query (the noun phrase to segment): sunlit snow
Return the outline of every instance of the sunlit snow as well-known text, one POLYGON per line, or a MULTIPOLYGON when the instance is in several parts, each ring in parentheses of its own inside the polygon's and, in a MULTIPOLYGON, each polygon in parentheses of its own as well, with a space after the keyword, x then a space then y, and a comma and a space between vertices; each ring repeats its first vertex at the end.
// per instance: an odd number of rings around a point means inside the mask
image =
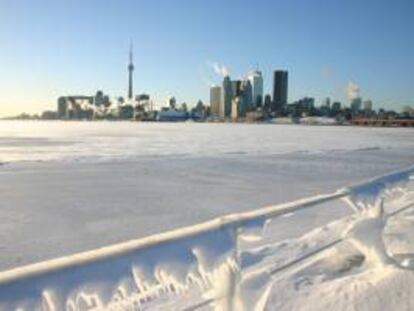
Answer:
POLYGON ((11 269, 0 274, 0 310, 308 310, 349 310, 408 309, 414 301, 410 294, 413 289, 414 250, 412 209, 414 202, 413 165, 414 143, 411 130, 275 125, 97 123, 69 122, 0 122, 0 192, 1 196, 0 225, 1 270, 11 269), (23 265, 40 261, 44 262, 19 268, 23 265), (206 223, 187 227, 214 218, 206 223))

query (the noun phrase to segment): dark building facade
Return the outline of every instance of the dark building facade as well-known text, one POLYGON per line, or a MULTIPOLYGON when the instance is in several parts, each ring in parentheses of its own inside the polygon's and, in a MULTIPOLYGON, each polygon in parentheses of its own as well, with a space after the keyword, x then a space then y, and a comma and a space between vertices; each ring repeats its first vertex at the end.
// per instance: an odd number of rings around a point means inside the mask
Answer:
POLYGON ((275 72, 274 70, 273 81, 273 94, 272 111, 277 112, 281 112, 286 107, 288 99, 288 72, 286 71, 280 70, 276 70, 275 72))
POLYGON ((231 110, 233 94, 233 89, 232 82, 229 76, 226 76, 223 81, 222 88, 222 102, 223 108, 220 109, 221 113, 220 114, 221 117, 230 117, 231 115, 231 110))

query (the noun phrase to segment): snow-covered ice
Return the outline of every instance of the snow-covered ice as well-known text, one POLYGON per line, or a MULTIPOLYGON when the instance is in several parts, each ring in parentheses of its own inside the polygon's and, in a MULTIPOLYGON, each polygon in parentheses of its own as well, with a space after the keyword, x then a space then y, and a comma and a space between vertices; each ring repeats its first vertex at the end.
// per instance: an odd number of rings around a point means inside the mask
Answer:
POLYGON ((385 229, 389 219, 408 219, 414 205, 413 182, 414 167, 355 187, 341 189, 331 194, 314 196, 310 198, 244 213, 237 213, 221 217, 208 222, 145 238, 126 242, 0 273, 0 308, 7 310, 190 310, 206 309, 225 310, 300 310, 312 303, 315 310, 326 310, 334 307, 344 310, 352 310, 356 303, 364 305, 364 310, 376 310, 380 307, 408 309, 413 300, 408 296, 413 286, 407 286, 412 278, 414 253, 401 253, 392 246, 392 241, 400 240, 401 226, 397 226, 387 233, 385 229), (311 210, 345 208, 351 209, 360 204, 361 210, 328 222, 304 233, 297 229, 289 238, 280 234, 284 215, 304 221, 311 210), (368 295, 379 295, 375 282, 380 282, 384 296, 392 295, 386 299, 372 300, 368 295), (400 289, 387 292, 386 279, 400 289), (374 205, 360 203, 374 200, 374 205), (402 294, 407 300, 398 300, 402 294))
MULTIPOLYGON (((414 163, 414 143, 412 130, 408 129, 232 124, 150 124, 118 122, 0 122, 0 239, 0 270, 6 269, 183 227, 228 214, 246 211, 330 192, 391 171, 403 169, 414 163)), ((410 209, 384 221, 375 213, 362 210, 369 205, 378 206, 381 185, 394 182, 392 178, 376 184, 364 184, 355 188, 351 201, 338 200, 284 215, 268 223, 262 218, 245 225, 239 233, 239 242, 235 243, 233 231, 218 230, 148 250, 143 254, 105 260, 98 265, 83 266, 73 275, 63 276, 57 272, 56 279, 69 277, 69 283, 54 290, 36 289, 42 297, 45 310, 60 301, 65 289, 84 281, 88 275, 93 279, 99 276, 99 294, 93 292, 93 284, 69 294, 66 307, 70 310, 84 310, 82 306, 105 302, 108 297, 114 298, 112 310, 127 309, 124 299, 137 289, 142 295, 136 301, 142 308, 157 309, 162 305, 168 310, 189 306, 198 301, 215 302, 200 305, 200 308, 226 308, 299 310, 324 298, 324 302, 317 305, 321 311, 328 309, 338 300, 343 310, 352 310, 353 301, 369 311, 388 301, 390 306, 409 307, 410 297, 398 303, 397 297, 408 295, 410 288, 395 288, 411 283, 411 273, 404 269, 414 266, 410 253, 414 252, 410 238, 410 209), (381 243, 364 254, 364 244, 373 240, 357 238, 366 230, 365 222, 378 231, 385 230, 384 239, 387 252, 400 265, 368 265, 369 260, 381 253, 381 243), (280 267, 328 243, 335 242, 335 237, 345 240, 284 271, 279 271, 280 267), (390 291, 395 297, 365 301, 369 295, 378 295, 378 287, 386 291, 388 284, 395 287, 390 291), (245 269, 241 288, 228 287, 234 278, 240 278, 239 269, 245 269), (230 294, 248 299, 230 306, 225 298, 230 294), (231 260, 236 243, 241 262, 231 260), (162 300, 166 291, 172 291, 177 298, 162 300), (196 282, 198 290, 188 291, 185 286, 196 282), (170 290, 155 284, 171 284, 170 290), (113 280, 120 283, 115 292, 113 280), (258 263, 267 269, 257 269, 258 263), (355 219, 354 211, 362 217, 355 219), (148 288, 155 292, 148 296, 148 288), (120 275, 129 276, 122 281, 120 275), (129 260, 135 260, 132 268, 129 260)), ((409 189, 401 187, 388 193, 385 211, 390 214, 411 200, 409 189)), ((48 277, 38 284, 44 285, 54 279, 48 277)))

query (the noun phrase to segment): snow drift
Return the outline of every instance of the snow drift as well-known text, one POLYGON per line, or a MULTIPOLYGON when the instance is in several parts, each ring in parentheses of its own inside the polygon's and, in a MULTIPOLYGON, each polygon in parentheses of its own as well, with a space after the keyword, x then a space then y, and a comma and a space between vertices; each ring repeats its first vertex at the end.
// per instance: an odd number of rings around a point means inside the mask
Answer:
POLYGON ((401 209, 406 210, 414 204, 412 193, 414 168, 410 168, 403 171, 384 176, 332 193, 243 213, 228 215, 200 224, 148 237, 6 271, 0 274, 0 310, 169 310, 196 310, 200 309, 239 310, 286 309, 300 309, 300 304, 306 295, 316 300, 323 296, 317 289, 301 297, 301 290, 309 291, 313 284, 318 284, 326 290, 329 282, 345 275, 349 278, 365 265, 364 276, 373 269, 384 271, 410 266, 411 257, 400 258, 387 248, 383 235, 388 219, 398 214, 401 209), (290 221, 293 226, 295 217, 309 217, 306 211, 321 208, 349 209, 349 215, 339 219, 334 219, 315 228, 296 228, 290 231, 285 227, 290 221), (342 243, 347 243, 354 247, 343 247, 342 243))

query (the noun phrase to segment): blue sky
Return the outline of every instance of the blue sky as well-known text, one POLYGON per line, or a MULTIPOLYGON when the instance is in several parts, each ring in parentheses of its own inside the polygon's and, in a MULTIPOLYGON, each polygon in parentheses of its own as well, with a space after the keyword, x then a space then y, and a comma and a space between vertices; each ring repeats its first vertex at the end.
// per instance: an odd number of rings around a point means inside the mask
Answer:
POLYGON ((222 81, 211 68, 211 63, 216 62, 230 67, 232 77, 241 77, 258 64, 264 75, 266 92, 271 92, 271 73, 273 69, 283 68, 289 70, 289 101, 305 96, 312 96, 319 100, 327 96, 347 103, 346 86, 349 81, 354 81, 360 86, 362 98, 372 99, 376 108, 380 106, 399 109, 404 104, 414 105, 414 1, 410 0, 238 0, 70 0, 0 0, 0 115, 9 115, 24 111, 33 113, 45 109, 54 109, 58 95, 81 94, 92 94, 100 88, 113 97, 127 94, 127 63, 129 40, 133 38, 135 53, 135 92, 148 92, 160 103, 170 95, 175 95, 179 102, 186 101, 191 105, 200 98, 208 102, 209 84, 222 81))

